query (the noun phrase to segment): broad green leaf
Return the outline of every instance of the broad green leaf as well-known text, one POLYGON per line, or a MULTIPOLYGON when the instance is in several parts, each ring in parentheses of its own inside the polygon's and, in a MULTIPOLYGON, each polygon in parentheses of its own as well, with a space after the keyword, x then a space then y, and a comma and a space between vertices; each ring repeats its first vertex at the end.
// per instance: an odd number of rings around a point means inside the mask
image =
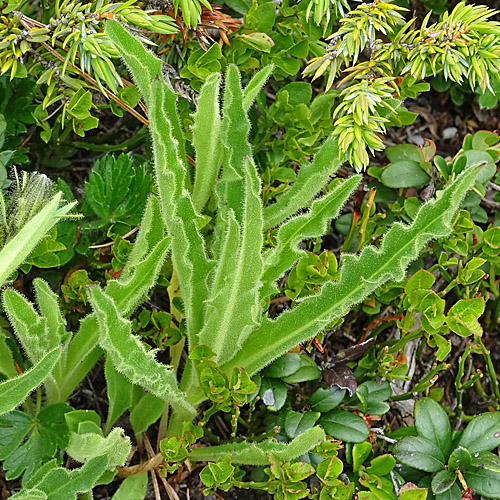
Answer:
POLYGON ((500 473, 500 457, 490 452, 483 452, 479 453, 475 453, 471 458, 471 464, 475 467, 488 470, 492 472, 500 473))
POLYGON ((418 436, 411 436, 402 439, 395 444, 393 452, 397 460, 403 464, 416 469, 428 472, 437 472, 444 468, 445 462, 445 458, 441 450, 437 445, 425 438, 418 436))
POLYGON ((369 433, 369 429, 365 421, 359 416, 347 411, 341 410, 334 410, 328 413, 323 414, 318 423, 322 426, 327 434, 337 439, 348 442, 359 443, 367 439, 369 433))
POLYGON ((483 314, 485 307, 485 303, 483 297, 468 299, 462 299, 456 302, 450 309, 446 318, 446 322, 453 332, 454 332, 461 336, 466 337, 472 335, 482 335, 483 330, 477 319, 483 314))
POLYGON ((472 488, 477 495, 482 495, 487 498, 494 499, 500 499, 500 473, 481 468, 471 467, 464 473, 465 480, 468 486, 472 488))
POLYGON ((451 428, 448 417, 441 405, 430 398, 421 398, 415 405, 414 409, 415 425, 419 436, 427 439, 435 444, 441 451, 446 459, 451 451, 452 439, 451 428))
POLYGON ((431 273, 424 269, 421 269, 408 279, 408 280, 405 286, 405 293, 409 295, 416 290, 427 290, 433 285, 435 281, 435 277, 431 273))
POLYGON ((0 383, 0 415, 10 412, 22 403, 34 389, 40 385, 49 375, 61 354, 61 348, 58 347, 50 351, 32 368, 23 374, 0 383))
POLYGON ((465 430, 458 444, 466 449, 473 454, 491 450, 500 445, 500 412, 491 412, 477 416, 470 421, 465 430))
POLYGON ((263 376, 276 378, 280 378, 285 377, 291 375, 296 372, 299 368, 301 359, 299 353, 287 353, 277 359, 263 370, 261 374, 263 376))
POLYGON ((472 459, 471 455, 468 450, 462 447, 459 447, 451 452, 448 462, 448 470, 464 470, 470 466, 472 459))
POLYGON ((313 412, 309 411, 304 413, 300 413, 291 410, 286 413, 285 420, 284 430, 287 436, 292 439, 298 436, 304 432, 312 428, 318 419, 322 414, 318 412, 313 412))
POLYGON ((308 400, 308 404, 311 408, 311 410, 320 412, 325 413, 331 410, 340 404, 344 398, 346 390, 341 388, 337 386, 333 386, 325 389, 323 388, 318 388, 312 395, 308 400))
POLYGON ((372 451, 372 445, 368 442, 364 441, 364 442, 354 444, 352 451, 352 456, 353 470, 358 471, 363 464, 365 462, 372 451))
POLYGON ((249 443, 245 442, 198 448, 193 448, 189 456, 191 461, 215 461, 219 458, 224 458, 227 454, 231 459, 232 463, 237 464, 260 465, 265 465, 269 464, 269 453, 276 459, 283 461, 289 461, 311 450, 325 439, 325 432, 319 427, 313 427, 297 437, 287 444, 277 442, 270 440, 257 443, 249 443))
POLYGON ((163 400, 156 397, 152 394, 146 393, 133 407, 130 412, 130 422, 135 434, 139 434, 145 431, 160 418, 165 407, 165 404, 163 400))
POLYGON ((329 224, 332 219, 336 218, 343 205, 350 195, 354 191, 361 180, 361 176, 353 176, 338 186, 332 191, 312 204, 310 211, 305 214, 292 218, 281 226, 276 237, 277 245, 265 255, 265 268, 262 280, 264 285, 260 297, 265 297, 277 291, 275 283, 282 275, 292 267, 297 260, 306 255, 305 251, 299 248, 299 244, 302 240, 315 238, 324 235, 329 229, 329 224))
POLYGON ((143 345, 137 337, 131 334, 131 323, 121 316, 114 301, 103 291, 97 287, 91 287, 89 291, 91 303, 97 318, 99 326, 99 344, 106 351, 116 370, 125 375, 132 383, 140 385, 153 394, 167 402, 175 409, 187 416, 195 415, 195 409, 186 401, 185 396, 178 388, 175 374, 170 367, 161 364, 156 361, 154 351, 146 351, 143 345))
POLYGON ((432 490, 434 494, 440 494, 451 489, 457 479, 457 476, 454 471, 446 470, 441 470, 433 477, 431 485, 432 485, 432 490))
POLYGON ((360 255, 345 254, 339 280, 327 282, 318 294, 305 298, 293 310, 282 313, 276 320, 264 319, 261 326, 253 332, 236 355, 224 368, 227 372, 234 366, 242 366, 252 375, 261 369, 277 357, 295 346, 311 338, 333 321, 343 315, 347 309, 360 301, 388 280, 401 281, 405 276, 405 270, 409 263, 416 258, 427 241, 433 238, 446 236, 451 231, 451 222, 460 202, 473 183, 477 172, 477 167, 466 171, 444 190, 440 198, 427 203, 420 209, 414 222, 409 226, 395 223, 385 236, 380 248, 369 246, 364 248, 360 255))
POLYGON ((111 499, 112 500, 142 500, 146 497, 148 481, 148 472, 145 472, 131 476, 128 476, 120 485, 120 486, 111 499))
POLYGON ((420 163, 413 161, 405 160, 390 164, 382 173, 381 181, 384 185, 393 188, 404 188, 411 187, 420 188, 427 184, 430 180, 429 175, 421 168, 420 163))

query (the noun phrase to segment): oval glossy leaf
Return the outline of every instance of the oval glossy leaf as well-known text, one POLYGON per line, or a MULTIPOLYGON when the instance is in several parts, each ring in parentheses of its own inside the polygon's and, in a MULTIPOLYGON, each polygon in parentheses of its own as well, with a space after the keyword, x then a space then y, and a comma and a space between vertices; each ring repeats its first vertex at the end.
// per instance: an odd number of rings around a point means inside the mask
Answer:
POLYGON ((292 439, 302 434, 309 429, 312 428, 320 416, 321 414, 318 412, 309 412, 301 413, 293 411, 287 411, 285 418, 285 433, 292 439))
POLYGON ((479 453, 485 451, 489 451, 500 445, 500 412, 492 412, 476 416, 467 426, 460 440, 459 445, 469 450, 470 453, 479 453))
POLYGON ((500 457, 490 452, 483 452, 481 453, 475 453, 472 457, 471 461, 471 465, 475 467, 488 470, 496 473, 500 473, 500 457))
POLYGON ((262 370, 261 375, 267 377, 280 378, 288 376, 293 374, 299 369, 300 365, 300 355, 296 353, 286 353, 268 366, 262 370))
POLYGON ((393 456, 389 454, 379 456, 375 457, 371 462, 369 467, 366 468, 367 473, 376 475, 377 476, 384 476, 390 473, 394 468, 396 464, 396 460, 393 456))
POLYGON ((318 411, 324 413, 330 411, 339 405, 344 398, 346 391, 345 389, 342 389, 337 386, 333 386, 326 389, 322 388, 318 388, 312 395, 309 399, 308 403, 312 411, 318 411))
POLYGON ((422 398, 415 404, 414 413, 416 430, 419 436, 427 439, 435 444, 442 452, 445 458, 450 453, 452 440, 451 435, 451 428, 448 417, 446 413, 439 403, 429 398, 422 398))
POLYGON ((335 410, 322 416, 318 423, 323 427, 326 433, 337 439, 340 439, 347 442, 358 443, 365 441, 369 434, 369 429, 365 421, 360 417, 350 412, 339 410, 335 410))
POLYGON ((277 411, 281 409, 286 401, 287 395, 287 391, 285 383, 278 379, 272 379, 265 377, 262 381, 259 393, 263 400, 269 410, 277 411))
POLYGON ((453 451, 450 456, 448 462, 448 468, 451 470, 463 470, 467 469, 471 465, 471 461, 472 457, 468 450, 462 447, 459 447, 453 451))
POLYGON ((457 476, 453 471, 445 470, 440 470, 434 477, 431 484, 432 490, 434 494, 440 494, 445 492, 452 488, 455 483, 457 476))
POLYGON ((393 188, 404 188, 411 187, 420 188, 427 184, 430 180, 430 178, 420 166, 418 162, 404 160, 389 165, 382 173, 381 180, 384 185, 393 188))
POLYGON ((484 469, 474 467, 470 467, 464 475, 467 485, 472 488, 476 494, 492 499, 500 499, 500 474, 484 469))
POLYGON ((0 415, 10 412, 22 403, 32 391, 42 383, 51 372, 61 353, 59 346, 48 353, 31 369, 19 376, 0 383, 0 415))
POLYGON ((445 459, 440 449, 432 442, 420 436, 411 436, 403 439, 396 444, 393 451, 397 460, 403 464, 416 469, 428 472, 437 472, 444 468, 445 459))

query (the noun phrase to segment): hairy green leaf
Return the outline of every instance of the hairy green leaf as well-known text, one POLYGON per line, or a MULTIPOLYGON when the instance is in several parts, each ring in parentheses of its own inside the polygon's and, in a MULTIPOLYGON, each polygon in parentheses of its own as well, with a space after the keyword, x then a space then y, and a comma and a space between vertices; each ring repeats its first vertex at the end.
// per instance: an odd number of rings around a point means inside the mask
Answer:
POLYGON ((131 334, 131 323, 121 316, 115 303, 106 293, 97 287, 91 287, 89 291, 91 304, 95 311, 99 327, 99 344, 107 353, 117 371, 124 374, 133 384, 140 385, 153 394, 169 403, 173 408, 189 416, 195 415, 195 410, 185 399, 185 395, 178 389, 176 376, 170 367, 161 364, 156 361, 154 351, 147 351, 137 337, 131 334))
POLYGON ((361 180, 361 176, 353 176, 322 198, 313 202, 310 211, 302 215, 292 218, 281 226, 277 234, 277 242, 276 247, 268 252, 265 257, 265 269, 263 277, 264 286, 261 292, 261 298, 265 297, 277 291, 274 282, 280 278, 286 271, 290 269, 297 260, 307 253, 297 246, 304 239, 317 237, 323 235, 328 229, 328 223, 337 216, 342 206, 361 180))
POLYGON ((386 281, 404 279, 406 266, 418 256, 420 249, 430 238, 445 237, 451 230, 451 220, 461 201, 472 184, 478 172, 477 168, 472 168, 465 171, 442 193, 441 197, 422 206, 410 227, 399 223, 394 224, 383 240, 380 249, 372 246, 365 247, 359 256, 350 254, 345 254, 339 281, 326 283, 318 294, 304 299, 295 309, 283 313, 274 321, 265 319, 260 327, 251 334, 235 357, 229 362, 227 369, 237 366, 243 367, 251 374, 256 373, 274 359, 295 346, 311 338, 335 319, 341 317, 348 308, 359 302, 386 281))
POLYGON ((244 199, 242 211, 242 223, 240 228, 232 209, 227 210, 227 236, 220 259, 219 264, 215 270, 215 276, 207 306, 206 321, 199 335, 200 343, 209 345, 217 355, 217 363, 222 363, 231 358, 254 327, 258 324, 261 314, 259 295, 260 281, 263 266, 261 252, 263 242, 262 229, 262 205, 260 195, 260 181, 254 164, 250 159, 246 159, 245 164, 244 199))
POLYGON ((194 118, 193 137, 193 144, 196 154, 196 161, 195 180, 193 190, 193 201, 197 210, 201 210, 208 200, 212 192, 222 161, 221 128, 221 121, 219 101, 220 73, 214 73, 207 78, 200 92, 197 108, 194 118))
POLYGON ((190 460, 195 461, 212 461, 229 456, 234 464, 265 465, 269 464, 269 454, 281 461, 289 461, 311 450, 325 439, 325 432, 319 427, 313 427, 294 439, 288 444, 267 441, 256 443, 246 443, 246 442, 199 448, 193 448, 189 456, 190 460))
POLYGON ((40 385, 49 375, 61 354, 61 348, 59 347, 50 351, 31 369, 19 376, 0 383, 0 415, 11 411, 21 404, 28 396, 30 392, 40 385))
POLYGON ((276 203, 265 208, 264 213, 264 230, 278 225, 299 210, 308 205, 311 200, 328 181, 329 177, 333 175, 344 162, 340 157, 338 144, 335 139, 329 138, 324 142, 316 155, 312 163, 301 166, 296 180, 291 188, 278 199, 276 203))

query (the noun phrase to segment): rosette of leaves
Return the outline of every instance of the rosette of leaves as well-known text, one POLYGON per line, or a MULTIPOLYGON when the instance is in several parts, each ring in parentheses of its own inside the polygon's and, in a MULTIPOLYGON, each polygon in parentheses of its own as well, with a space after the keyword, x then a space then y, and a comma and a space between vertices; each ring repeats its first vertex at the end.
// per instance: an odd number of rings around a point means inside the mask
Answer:
MULTIPOLYGON (((337 280, 327 280, 316 293, 305 298, 292 309, 273 319, 263 310, 263 301, 278 293, 276 282, 306 253, 298 246, 303 240, 321 237, 359 183, 360 175, 342 181, 323 196, 316 196, 344 161, 334 138, 325 141, 312 162, 302 166, 291 189, 274 204, 264 208, 261 195, 261 184, 248 140, 250 125, 247 112, 273 68, 264 68, 242 89, 237 67, 229 65, 225 80, 223 106, 219 105, 221 75, 209 75, 200 93, 191 138, 197 164, 192 185, 186 155, 186 137, 176 109, 177 96, 162 77, 162 63, 122 26, 110 20, 105 30, 129 67, 149 111, 158 196, 150 195, 139 234, 122 273, 103 289, 94 285, 88 290, 93 313, 84 318, 76 335, 67 332, 57 303, 40 280, 36 282, 38 310, 15 290, 4 291, 4 305, 17 336, 35 367, 43 363, 43 371, 37 374, 46 389, 48 403, 64 401, 101 355, 106 352, 106 374, 110 404, 107 428, 127 409, 132 409, 134 431, 141 432, 159 417, 165 404, 174 409, 161 425, 167 438, 182 436, 184 423, 195 418, 198 405, 208 399, 230 411, 242 405, 253 384, 249 378, 292 348, 314 337, 388 280, 402 280, 407 266, 431 238, 448 235, 456 208, 473 183, 479 168, 471 166, 450 182, 437 199, 422 206, 411 225, 394 224, 386 234, 379 249, 367 245, 359 255, 344 254, 337 280), (185 339, 191 352, 181 375, 176 373, 182 344, 171 347, 172 367, 159 363, 132 332, 131 316, 157 280, 168 250, 171 256, 177 286, 170 288, 172 309, 185 323, 185 339), (263 230, 278 227, 275 248, 269 249, 264 246, 263 230), (213 234, 206 235, 204 212, 208 204, 213 208, 213 234), (139 387, 148 392, 139 402, 135 396, 139 387), (52 349, 55 354, 48 362, 42 355, 52 349)), ((187 457, 193 461, 215 460, 229 456, 234 464, 269 465, 270 455, 287 462, 309 451, 325 439, 325 431, 314 425, 285 444, 271 441, 231 443, 211 447, 193 448, 187 457)), ((14 408, 23 392, 14 378, 3 383, 16 386, 16 399, 0 391, 1 398, 14 408)), ((87 454, 78 456, 89 464, 98 457, 87 454)), ((84 424, 81 433, 96 426, 84 424)))
MULTIPOLYGON (((469 169, 444 191, 439 199, 421 210, 412 226, 395 225, 384 238, 381 249, 366 247, 359 256, 345 255, 338 280, 325 283, 317 294, 307 297, 293 309, 272 320, 263 313, 261 301, 278 291, 275 282, 305 254, 296 246, 304 239, 320 236, 360 180, 357 176, 347 180, 322 198, 311 201, 327 180, 342 163, 336 141, 326 140, 313 162, 302 168, 291 190, 273 205, 263 208, 260 199, 260 183, 251 157, 252 151, 246 138, 251 125, 245 114, 271 68, 256 75, 245 90, 241 88, 236 67, 228 68, 222 114, 218 102, 220 77, 216 74, 208 78, 200 94, 193 135, 197 163, 194 185, 190 186, 184 151, 185 140, 175 108, 175 95, 161 77, 161 62, 116 23, 109 23, 107 30, 129 67, 149 109, 159 194, 166 231, 172 235, 172 260, 179 282, 190 350, 200 344, 208 345, 215 354, 214 360, 226 375, 240 367, 252 375, 292 347, 311 338, 385 281, 404 278, 404 269, 431 235, 448 234, 452 214, 476 175, 476 169, 469 169), (210 198, 217 204, 214 239, 210 249, 199 230, 200 213, 210 198), (271 250, 264 250, 262 229, 279 226, 276 246, 271 250), (287 219, 308 204, 310 212, 287 219)), ((91 301, 99 319, 102 340, 108 353, 120 348, 106 325, 121 324, 114 331, 125 337, 131 331, 131 322, 120 317, 106 294, 93 287, 91 301)), ((195 406, 206 398, 198 381, 197 371, 191 360, 184 371, 180 388, 186 395, 184 400, 195 406)), ((175 433, 183 417, 175 411, 169 432, 175 433)), ((120 355, 121 370, 125 370, 128 356, 120 355)))

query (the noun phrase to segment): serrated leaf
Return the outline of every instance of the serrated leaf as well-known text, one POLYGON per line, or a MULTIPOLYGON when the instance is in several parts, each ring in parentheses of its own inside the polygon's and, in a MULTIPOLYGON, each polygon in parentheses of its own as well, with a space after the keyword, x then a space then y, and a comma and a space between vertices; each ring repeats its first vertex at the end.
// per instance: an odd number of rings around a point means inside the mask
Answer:
POLYGON ((192 417, 196 413, 195 409, 186 401, 185 396, 178 388, 175 374, 170 367, 158 363, 154 357, 154 351, 147 352, 138 338, 131 334, 131 322, 121 316, 114 301, 103 291, 96 287, 91 287, 89 291, 91 304, 95 311, 99 327, 99 344, 106 351, 116 370, 124 374, 132 383, 140 385, 153 394, 167 402, 176 410, 192 417))
POLYGON ((89 176, 89 180, 85 184, 86 199, 93 211, 101 220, 100 224, 104 225, 122 220, 131 225, 138 224, 142 215, 142 211, 153 182, 152 176, 146 173, 144 167, 133 168, 128 155, 122 154, 118 156, 107 155, 97 160, 89 176))
POLYGON ((326 283, 318 294, 304 299, 293 310, 284 312, 275 320, 265 319, 260 327, 251 334, 238 353, 224 369, 228 370, 233 366, 240 366, 246 369, 251 375, 257 372, 282 353, 311 338, 334 320, 342 316, 347 309, 364 298, 385 282, 392 279, 398 281, 404 279, 406 266, 417 257, 422 246, 431 238, 443 237, 450 233, 452 219, 462 199, 474 181, 478 169, 470 169, 461 174, 442 194, 440 198, 427 203, 420 209, 413 223, 409 227, 396 222, 385 236, 380 248, 369 246, 364 248, 360 255, 345 254, 340 277, 338 281, 326 283), (268 339, 274 339, 271 344, 268 339))
POLYGON ((297 260, 306 255, 305 251, 299 248, 299 244, 302 240, 315 238, 324 235, 329 228, 330 221, 336 217, 346 200, 355 189, 361 180, 361 176, 353 176, 338 186, 332 191, 320 199, 313 202, 310 211, 305 214, 292 218, 281 226, 276 236, 276 246, 265 255, 265 268, 262 280, 264 285, 260 295, 263 298, 278 290, 275 283, 282 275, 292 267, 297 260))

